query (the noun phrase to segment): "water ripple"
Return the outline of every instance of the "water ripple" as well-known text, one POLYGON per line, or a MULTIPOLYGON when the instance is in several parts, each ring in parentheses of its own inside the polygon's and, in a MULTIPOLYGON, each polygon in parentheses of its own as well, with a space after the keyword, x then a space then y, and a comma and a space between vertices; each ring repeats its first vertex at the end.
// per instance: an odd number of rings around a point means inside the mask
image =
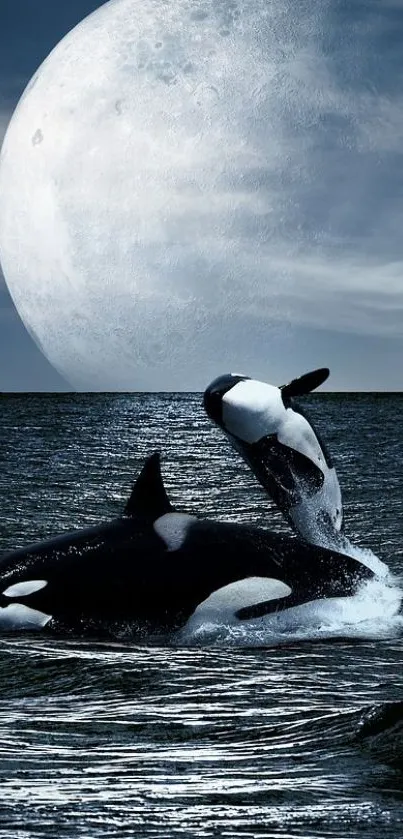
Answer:
MULTIPOLYGON (((401 641, 399 636, 378 638, 374 637, 288 641, 269 649, 243 649, 235 646, 183 647, 54 639, 38 635, 0 637, 0 839, 133 837, 279 837, 283 839, 342 836, 393 839, 400 835, 403 818, 401 775, 403 750, 401 641)), ((199 395, 64 395, 2 398, 2 423, 0 431, 0 483, 2 502, 0 551, 61 531, 99 522, 120 512, 145 456, 157 448, 163 451, 163 471, 170 494, 178 507, 223 519, 251 521, 281 530, 286 526, 248 472, 202 414, 199 395)), ((345 495, 348 532, 359 544, 380 554, 396 574, 403 574, 403 426, 402 397, 328 396, 307 399, 317 425, 331 445, 345 495)))

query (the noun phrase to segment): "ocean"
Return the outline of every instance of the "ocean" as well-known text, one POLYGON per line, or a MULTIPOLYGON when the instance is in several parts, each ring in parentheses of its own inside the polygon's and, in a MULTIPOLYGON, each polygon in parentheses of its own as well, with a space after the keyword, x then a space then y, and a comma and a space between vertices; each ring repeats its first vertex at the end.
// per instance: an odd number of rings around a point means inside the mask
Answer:
MULTIPOLYGON (((96 839, 132 837, 272 837, 397 839, 403 835, 403 726, 402 619, 393 607, 399 597, 403 563, 403 394, 320 394, 301 399, 332 452, 344 495, 346 530, 359 555, 372 550, 395 575, 388 583, 373 584, 355 608, 334 612, 333 618, 300 633, 257 634, 252 631, 213 638, 184 638, 165 645, 140 644, 126 635, 112 640, 55 639, 43 633, 0 636, 0 838, 58 837, 96 839)), ((163 475, 170 497, 179 509, 224 520, 252 522, 283 532, 288 528, 246 467, 204 415, 200 394, 18 394, 0 396, 0 553, 66 530, 94 524, 120 514, 146 455, 161 451, 163 475)))

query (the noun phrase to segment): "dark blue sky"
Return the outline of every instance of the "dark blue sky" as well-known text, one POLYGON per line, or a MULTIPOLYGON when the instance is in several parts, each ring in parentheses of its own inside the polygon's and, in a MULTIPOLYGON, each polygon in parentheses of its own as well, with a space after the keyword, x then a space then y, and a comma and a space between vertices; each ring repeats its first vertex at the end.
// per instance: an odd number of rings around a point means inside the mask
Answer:
MULTIPOLYGON (((403 226, 403 5, 391 0, 356 2, 314 0, 300 3, 298 16, 289 29, 286 18, 295 15, 290 5, 278 3, 279 37, 296 38, 295 47, 285 40, 287 62, 273 65, 274 79, 283 78, 285 97, 282 90, 270 100, 275 122, 267 150, 268 159, 280 162, 268 189, 275 236, 268 252, 268 264, 276 283, 273 307, 286 314, 278 327, 278 342, 270 345, 269 326, 266 341, 264 307, 270 308, 272 298, 256 298, 255 312, 251 306, 241 329, 228 325, 228 342, 235 366, 263 379, 287 378, 317 366, 329 365, 333 374, 326 388, 338 390, 402 390, 403 373, 403 226), (258 337, 251 352, 250 345, 254 331, 258 337), (241 361, 248 358, 248 369, 241 361)), ((21 94, 35 70, 62 36, 102 3, 85 0, 0 0, 0 141, 21 94)), ((70 389, 37 348, 24 327, 14 307, 0 271, 0 391, 70 389)), ((198 390, 218 372, 211 360, 194 383, 198 390)), ((151 389, 170 389, 169 366, 150 383, 151 389)), ((245 243, 253 233, 246 228, 236 232, 245 243)), ((267 185, 262 179, 263 201, 267 185)), ((147 369, 142 380, 147 384, 147 369)))

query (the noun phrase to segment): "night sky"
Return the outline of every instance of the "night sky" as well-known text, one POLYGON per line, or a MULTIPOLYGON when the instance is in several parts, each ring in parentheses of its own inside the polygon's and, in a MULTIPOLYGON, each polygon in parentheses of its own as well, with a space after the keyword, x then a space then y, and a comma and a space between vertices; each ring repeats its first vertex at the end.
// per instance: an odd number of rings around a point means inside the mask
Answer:
MULTIPOLYGON (((291 248, 284 249, 285 236, 282 228, 273 250, 273 263, 279 275, 292 276, 292 295, 281 297, 281 287, 275 304, 284 312, 283 322, 278 324, 275 361, 270 358, 270 342, 262 340, 259 348, 247 356, 248 331, 253 331, 253 322, 248 315, 228 340, 237 342, 237 358, 242 359, 242 341, 245 341, 245 356, 252 360, 252 367, 242 372, 271 381, 273 375, 286 378, 326 364, 333 372, 327 390, 403 390, 403 2, 321 2, 316 45, 310 35, 305 50, 299 50, 293 72, 300 75, 299 85, 304 89, 304 111, 297 120, 294 102, 288 114, 283 107, 281 135, 275 136, 267 155, 277 154, 274 140, 285 144, 282 153, 297 161, 298 177, 284 181, 284 193, 275 207, 291 243, 297 237, 301 244, 297 257, 291 248)), ((69 0, 68 4, 53 0, 0 0, 0 140, 2 139, 13 110, 31 76, 58 41, 83 18, 102 4, 88 0, 69 0)), ((18 317, 0 272, 0 391, 44 391, 71 389, 38 349, 18 317)), ((197 379, 189 378, 184 389, 201 389, 221 369, 213 370, 211 362, 199 371, 197 379)), ((165 370, 160 379, 150 375, 150 389, 179 389, 174 377, 171 382, 165 370)), ((301 20, 309 7, 301 3, 301 20)), ((264 335, 264 322, 259 322, 258 333, 264 335)), ((147 389, 147 377, 142 376, 142 388, 147 389)))

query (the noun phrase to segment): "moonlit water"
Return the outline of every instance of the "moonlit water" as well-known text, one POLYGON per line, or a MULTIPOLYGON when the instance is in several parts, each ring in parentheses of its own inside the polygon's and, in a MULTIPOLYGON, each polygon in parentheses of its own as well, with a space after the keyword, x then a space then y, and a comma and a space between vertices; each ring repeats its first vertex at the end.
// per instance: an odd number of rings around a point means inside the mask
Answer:
MULTIPOLYGON (((347 533, 355 550, 369 562, 384 562, 391 573, 379 565, 379 579, 365 585, 355 597, 320 605, 314 617, 291 625, 251 627, 243 636, 232 626, 204 627, 171 645, 134 644, 125 634, 108 643, 28 634, 0 636, 0 837, 149 837, 227 836, 302 837, 400 837, 402 818, 403 719, 402 630, 399 609, 403 530, 403 395, 315 395, 304 400, 333 454, 344 496, 347 533)), ((200 396, 192 394, 68 395, 1 396, 0 455, 1 520, 0 547, 2 551, 75 527, 93 524, 120 513, 146 454, 160 448, 164 478, 171 498, 180 509, 234 521, 250 521, 279 530, 287 528, 245 466, 203 414, 200 396)))

